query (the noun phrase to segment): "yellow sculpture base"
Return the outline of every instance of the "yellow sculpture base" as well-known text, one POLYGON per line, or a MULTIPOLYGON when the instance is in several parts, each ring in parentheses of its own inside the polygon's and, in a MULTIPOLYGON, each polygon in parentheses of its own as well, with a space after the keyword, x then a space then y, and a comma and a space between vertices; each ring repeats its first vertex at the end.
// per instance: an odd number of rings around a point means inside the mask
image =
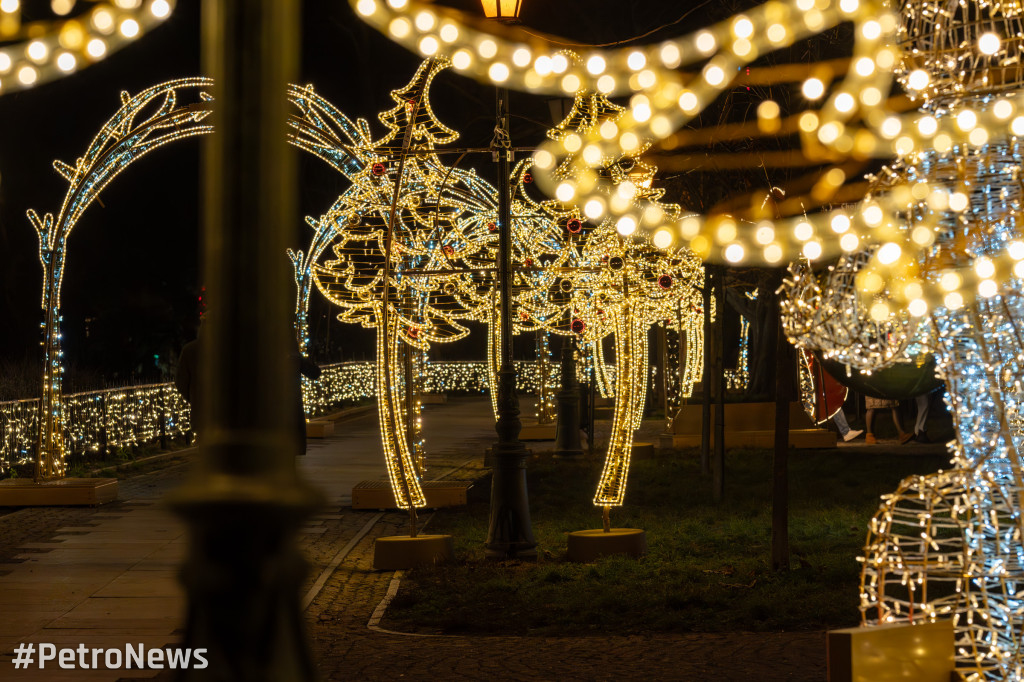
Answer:
POLYGON ((453 561, 454 556, 452 535, 418 535, 417 537, 401 536, 378 537, 374 544, 374 552, 373 567, 378 570, 398 570, 453 561))
POLYGON ((646 538, 645 531, 641 529, 623 528, 613 528, 607 532, 602 529, 595 529, 571 532, 568 536, 567 558, 571 561, 582 563, 592 562, 604 556, 617 555, 625 555, 635 557, 643 556, 646 552, 646 538))
POLYGON ((118 497, 118 480, 113 478, 65 478, 36 483, 31 480, 21 479, 7 479, 0 482, 0 506, 95 506, 115 501, 118 497))
POLYGON ((917 682, 948 682, 960 676, 953 677, 954 665, 954 628, 951 620, 911 625, 906 623, 844 629, 829 631, 827 638, 828 682, 894 682, 906 680, 917 682))

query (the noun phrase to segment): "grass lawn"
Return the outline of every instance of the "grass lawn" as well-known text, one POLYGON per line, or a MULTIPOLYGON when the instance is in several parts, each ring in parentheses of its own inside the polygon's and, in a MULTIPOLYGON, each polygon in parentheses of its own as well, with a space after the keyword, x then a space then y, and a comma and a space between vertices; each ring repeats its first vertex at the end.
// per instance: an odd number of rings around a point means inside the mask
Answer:
POLYGON ((836 450, 790 452, 790 515, 791 571, 774 573, 770 567, 771 452, 764 450, 735 450, 727 455, 725 500, 718 505, 711 500, 711 479, 701 475, 698 451, 684 450, 634 460, 625 507, 612 510, 612 526, 645 528, 649 554, 639 560, 613 556, 591 564, 572 564, 565 560, 566 532, 601 527, 600 509, 590 503, 601 466, 599 461, 565 462, 541 452, 529 461, 528 478, 532 517, 540 558, 536 563, 496 562, 484 558, 483 546, 487 532, 489 478, 475 486, 478 499, 465 508, 438 511, 427 532, 453 534, 456 545, 456 564, 409 571, 381 626, 406 631, 489 634, 546 634, 814 630, 855 625, 858 621, 859 555, 866 537, 867 521, 877 509, 880 495, 893 491, 903 477, 948 466, 948 455, 845 454, 836 450))

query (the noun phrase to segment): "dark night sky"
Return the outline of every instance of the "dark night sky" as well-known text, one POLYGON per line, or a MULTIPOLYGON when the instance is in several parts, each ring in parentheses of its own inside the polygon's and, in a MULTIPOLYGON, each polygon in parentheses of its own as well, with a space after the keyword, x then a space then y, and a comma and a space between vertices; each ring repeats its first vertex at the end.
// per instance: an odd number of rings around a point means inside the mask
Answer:
MULTIPOLYGON (((69 239, 63 299, 67 364, 94 369, 126 381, 131 367, 143 362, 143 375, 153 370, 144 363, 154 353, 173 354, 190 333, 198 287, 198 141, 194 139, 170 144, 138 162, 111 183, 78 224, 69 239), (85 318, 93 319, 85 338, 85 318)), ((27 209, 57 214, 67 185, 50 166, 56 158, 73 164, 103 123, 118 109, 121 90, 133 93, 165 80, 199 74, 199 2, 182 0, 167 23, 114 55, 74 76, 0 99, 0 360, 34 359, 39 355, 40 279, 36 237, 24 214, 27 209)), ((305 2, 301 83, 313 82, 319 92, 349 115, 369 118, 377 131, 375 113, 391 106, 389 91, 408 82, 419 60, 354 19, 345 0, 309 0, 305 2)), ((631 37, 672 22, 693 7, 676 1, 568 0, 541 3, 525 0, 523 18, 526 25, 578 40, 599 43, 631 37)), ((437 79, 432 100, 440 118, 463 133, 459 144, 486 146, 493 124, 493 91, 449 72, 437 79)), ((344 187, 344 180, 317 159, 302 158, 301 207, 304 214, 319 215, 344 187)), ((513 93, 513 143, 538 143, 550 121, 546 102, 542 97, 513 93)), ((353 330, 333 323, 331 334, 351 339, 348 355, 372 352, 353 330)), ((688 20, 651 36, 643 42, 678 34, 697 27, 688 20)), ((323 334, 326 308, 321 305, 312 331, 323 334)), ((489 159, 484 157, 468 163, 489 176, 489 159)), ((475 0, 448 2, 476 11, 475 0)), ((694 21, 704 24, 710 20, 703 10, 694 13, 694 21)), ((718 3, 710 4, 718 15, 730 13, 718 3)))

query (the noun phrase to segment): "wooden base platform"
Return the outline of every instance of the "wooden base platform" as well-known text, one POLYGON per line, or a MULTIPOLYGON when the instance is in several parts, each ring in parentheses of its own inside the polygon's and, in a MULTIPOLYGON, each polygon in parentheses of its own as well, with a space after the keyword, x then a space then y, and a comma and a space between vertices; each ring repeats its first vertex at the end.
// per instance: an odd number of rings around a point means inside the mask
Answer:
POLYGON ((828 631, 827 639, 828 681, 833 682, 895 682, 906 680, 917 682, 945 682, 962 679, 954 673, 954 628, 951 620, 912 624, 903 623, 828 631))
POLYGON ((453 539, 451 535, 418 535, 417 537, 401 536, 378 537, 374 543, 373 568, 379 570, 402 570, 424 565, 432 565, 449 562, 454 559, 453 539))
POLYGON ((650 457, 654 455, 654 450, 655 448, 654 443, 648 442, 634 442, 631 447, 631 457, 650 457))
POLYGON ((315 419, 306 421, 306 432, 307 438, 325 438, 334 434, 334 421, 323 419, 315 419))
POLYGON ((555 422, 541 424, 524 420, 519 436, 519 440, 524 441, 536 441, 555 440, 556 426, 555 422))
MULTIPOLYGON (((749 447, 754 448, 770 448, 774 446, 774 422, 775 404, 768 402, 756 403, 727 403, 724 407, 725 435, 725 448, 749 447)), ((800 403, 794 402, 790 404, 790 419, 789 442, 791 447, 802 449, 835 447, 838 438, 834 431, 816 427, 807 416, 800 403)), ((699 447, 701 443, 701 405, 683 405, 673 422, 671 434, 665 434, 658 439, 661 447, 699 447)), ((712 424, 713 426, 716 406, 712 405, 712 424)), ((714 445, 714 432, 710 438, 714 445)))
POLYGON ((643 556, 646 552, 646 538, 644 530, 632 528, 611 528, 608 532, 601 529, 595 529, 571 532, 568 534, 567 557, 569 561, 584 563, 590 563, 604 556, 621 555, 636 557, 643 556))
POLYGON ((115 501, 118 497, 118 480, 114 478, 67 478, 37 483, 27 479, 7 479, 0 481, 0 506, 95 506, 115 501))
MULTIPOLYGON (((398 508, 388 481, 377 480, 375 481, 363 481, 355 485, 352 490, 352 509, 362 509, 393 510, 398 508)), ((426 498, 428 508, 438 508, 467 505, 467 491, 472 487, 472 483, 460 481, 427 481, 422 484, 426 498)))

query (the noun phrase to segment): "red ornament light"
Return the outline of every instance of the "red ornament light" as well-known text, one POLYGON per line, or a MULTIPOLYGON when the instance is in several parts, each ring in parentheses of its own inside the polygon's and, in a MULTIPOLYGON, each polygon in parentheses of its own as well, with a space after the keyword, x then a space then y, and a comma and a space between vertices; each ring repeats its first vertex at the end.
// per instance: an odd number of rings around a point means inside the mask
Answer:
POLYGON ((523 180, 524 184, 528 184, 533 183, 534 180, 532 174, 533 173, 527 172, 523 175, 523 180))
POLYGON ((577 218, 570 218, 566 223, 566 227, 567 231, 573 234, 577 234, 581 231, 583 226, 582 221, 577 218))
POLYGON ((666 274, 658 277, 658 282, 659 286, 663 289, 667 289, 671 288, 672 284, 672 277, 666 274))
POLYGON ((584 321, 578 318, 572 320, 570 327, 573 332, 577 334, 581 334, 586 330, 586 325, 584 321))
POLYGON ((492 221, 493 222, 488 222, 487 226, 489 231, 492 232, 496 232, 498 228, 497 227, 496 223, 492 221))
POLYGON ((382 163, 378 162, 373 164, 371 168, 371 172, 373 176, 379 177, 384 175, 386 171, 386 166, 382 163))

